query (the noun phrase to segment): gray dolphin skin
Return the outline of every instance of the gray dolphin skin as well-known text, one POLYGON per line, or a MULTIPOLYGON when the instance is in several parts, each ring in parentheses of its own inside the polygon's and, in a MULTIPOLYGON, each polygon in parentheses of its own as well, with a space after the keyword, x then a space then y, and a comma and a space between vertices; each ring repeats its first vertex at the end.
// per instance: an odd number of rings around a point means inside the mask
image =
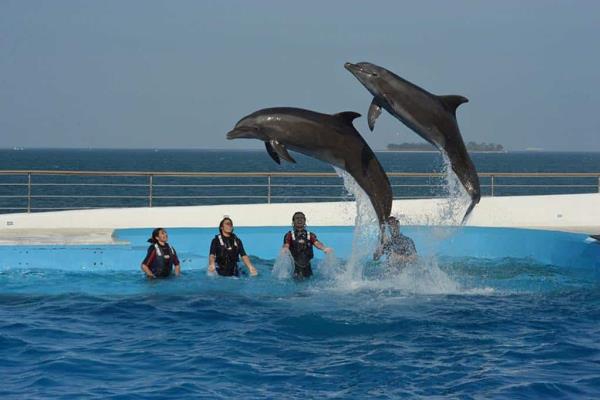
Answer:
POLYGON ((361 115, 354 112, 343 112, 331 115, 298 108, 281 107, 264 109, 255 112, 241 119, 231 131, 227 133, 227 139, 250 138, 264 141, 268 154, 279 164, 281 159, 296 163, 287 150, 292 150, 320 160, 347 171, 367 194, 376 212, 380 225, 390 216, 392 204, 392 191, 387 175, 367 143, 354 127, 352 121, 361 115))
POLYGON ((469 101, 464 97, 455 95, 443 96, 437 96, 403 79, 386 69, 371 63, 363 62, 355 64, 346 63, 345 68, 353 74, 369 91, 374 97, 368 111, 368 127, 373 130, 375 121, 380 114, 382 108, 447 155, 450 161, 452 170, 456 173, 461 183, 471 197, 471 203, 462 219, 463 223, 480 199, 480 184, 476 169, 467 151, 461 135, 456 118, 456 109, 459 105, 469 101))

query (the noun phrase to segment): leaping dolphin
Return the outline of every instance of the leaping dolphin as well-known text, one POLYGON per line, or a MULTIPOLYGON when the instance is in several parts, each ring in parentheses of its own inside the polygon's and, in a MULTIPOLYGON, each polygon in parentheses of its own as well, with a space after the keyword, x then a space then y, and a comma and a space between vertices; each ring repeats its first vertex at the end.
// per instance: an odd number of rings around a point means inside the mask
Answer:
POLYGON ((471 203, 462 219, 463 223, 480 199, 480 184, 476 169, 465 147, 456 119, 456 109, 461 103, 469 102, 467 98, 455 95, 443 96, 437 96, 401 78, 385 68, 365 62, 354 64, 346 63, 345 68, 351 72, 371 93, 374 97, 368 111, 368 125, 372 132, 376 120, 381 113, 382 108, 398 119, 415 132, 448 156, 452 169, 456 174, 471 198, 471 203))
POLYGON ((292 150, 320 160, 347 171, 367 194, 374 208, 381 227, 390 215, 392 204, 392 191, 387 175, 367 143, 354 127, 353 120, 361 115, 350 111, 330 115, 303 109, 283 107, 259 110, 241 119, 231 131, 227 133, 227 139, 250 138, 264 141, 267 152, 275 162, 280 163, 281 159, 295 163, 288 150, 292 150))

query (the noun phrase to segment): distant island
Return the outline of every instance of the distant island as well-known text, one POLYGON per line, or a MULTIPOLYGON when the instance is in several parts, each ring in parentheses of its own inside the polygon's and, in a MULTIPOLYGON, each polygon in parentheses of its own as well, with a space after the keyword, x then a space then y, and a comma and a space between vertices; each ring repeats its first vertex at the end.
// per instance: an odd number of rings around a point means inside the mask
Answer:
MULTIPOLYGON (((399 144, 387 144, 387 151, 424 151, 422 152, 438 151, 435 147, 429 143, 403 143, 399 144)), ((506 151, 501 144, 489 143, 478 143, 471 141, 466 144, 467 149, 468 151, 489 152, 504 152, 506 151)))

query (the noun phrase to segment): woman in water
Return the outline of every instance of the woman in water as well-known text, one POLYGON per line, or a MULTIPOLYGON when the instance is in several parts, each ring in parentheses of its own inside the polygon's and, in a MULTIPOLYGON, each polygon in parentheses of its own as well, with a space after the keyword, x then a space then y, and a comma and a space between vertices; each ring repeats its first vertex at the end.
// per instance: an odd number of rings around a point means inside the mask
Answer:
POLYGON ((151 243, 148 249, 147 254, 141 265, 141 268, 148 278, 152 279, 157 278, 162 278, 170 276, 173 270, 173 265, 175 268, 175 275, 179 277, 180 271, 180 264, 175 249, 168 244, 168 235, 165 229, 161 228, 157 228, 153 230, 151 238, 147 241, 151 243))
POLYGON ((219 224, 219 229, 220 233, 215 236, 211 243, 209 255, 209 263, 208 272, 211 273, 217 272, 220 276, 239 276, 240 272, 238 267, 239 257, 241 256, 243 262, 248 269, 251 276, 257 276, 257 271, 251 262, 244 249, 242 242, 233 232, 233 221, 228 217, 224 217, 219 224))

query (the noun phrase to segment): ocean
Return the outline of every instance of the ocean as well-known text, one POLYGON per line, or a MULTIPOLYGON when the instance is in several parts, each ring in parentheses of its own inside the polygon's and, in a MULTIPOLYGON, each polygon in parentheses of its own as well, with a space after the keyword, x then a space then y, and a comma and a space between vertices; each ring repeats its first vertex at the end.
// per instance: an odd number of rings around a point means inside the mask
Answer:
MULTIPOLYGON (((138 265, 120 265, 119 269, 93 270, 72 266, 51 270, 19 262, 18 256, 0 258, 0 399, 78 399, 82 398, 121 399, 339 398, 344 399, 451 398, 581 398, 600 398, 600 269, 590 267, 543 264, 527 258, 428 257, 405 269, 382 272, 378 263, 325 257, 314 264, 315 276, 305 283, 279 278, 277 254, 263 259, 251 254, 251 243, 244 243, 261 275, 236 279, 207 277, 204 265, 189 265, 178 278, 147 282, 138 265)), ((140 150, 40 150, 0 150, 0 169, 106 170, 115 171, 332 171, 327 165, 299 156, 297 164, 278 166, 262 151, 140 150)), ((600 172, 600 153, 474 153, 473 158, 479 172, 600 172)), ((377 153, 387 172, 435 172, 443 168, 442 158, 433 153, 377 153)), ((143 247, 138 247, 140 263, 146 253, 143 247)), ((197 243, 208 252, 208 243, 197 243)))

